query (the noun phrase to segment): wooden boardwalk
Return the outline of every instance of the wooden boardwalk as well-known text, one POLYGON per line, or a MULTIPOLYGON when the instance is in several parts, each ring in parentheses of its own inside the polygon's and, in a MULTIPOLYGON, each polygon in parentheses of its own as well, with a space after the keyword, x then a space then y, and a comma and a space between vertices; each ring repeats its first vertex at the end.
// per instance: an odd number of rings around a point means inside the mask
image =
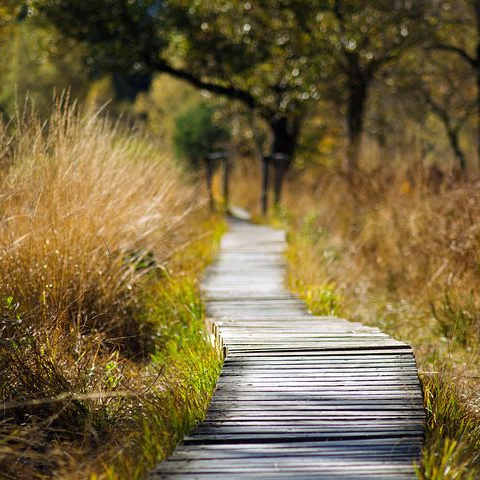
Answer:
POLYGON ((419 459, 424 427, 424 414, 421 389, 411 347, 390 338, 376 329, 334 317, 311 316, 303 303, 284 290, 284 233, 270 228, 232 220, 230 232, 224 236, 219 260, 210 269, 203 286, 207 301, 207 313, 213 319, 228 349, 227 357, 205 421, 179 445, 173 455, 153 471, 149 480, 234 479, 387 479, 409 480, 415 478, 413 463, 419 459))

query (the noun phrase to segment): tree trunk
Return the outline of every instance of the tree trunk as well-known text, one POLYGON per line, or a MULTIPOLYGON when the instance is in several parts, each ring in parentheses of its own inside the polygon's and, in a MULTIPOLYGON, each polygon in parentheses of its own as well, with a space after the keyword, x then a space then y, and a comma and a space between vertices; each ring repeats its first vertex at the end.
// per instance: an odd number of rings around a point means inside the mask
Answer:
POLYGON ((476 27, 476 36, 477 40, 476 49, 476 55, 474 59, 473 64, 475 70, 477 87, 477 161, 480 167, 480 0, 475 0, 473 3, 475 13, 476 27))
POLYGON ((465 156, 460 146, 459 141, 459 132, 456 130, 447 127, 448 138, 449 138, 452 149, 458 161, 460 169, 461 175, 465 174, 467 165, 465 156))
POLYGON ((364 118, 368 89, 368 80, 362 76, 358 74, 349 78, 348 85, 347 125, 348 131, 347 161, 346 170, 347 174, 353 173, 357 168, 360 155, 361 141, 363 130, 364 118))
POLYGON ((288 161, 287 157, 286 159, 275 159, 275 171, 274 194, 274 204, 276 207, 280 205, 282 189, 285 175, 287 167, 286 164, 288 161))
POLYGON ((261 206, 262 216, 266 216, 268 209, 268 201, 269 179, 269 158, 262 155, 262 183, 261 202, 261 206))
POLYGON ((476 117, 477 123, 477 161, 480 167, 480 42, 477 51, 478 49, 477 63, 475 73, 476 71, 477 93, 477 119, 476 117))
POLYGON ((211 212, 215 211, 215 204, 213 192, 213 179, 214 169, 213 160, 205 158, 204 162, 205 164, 206 184, 209 197, 209 202, 211 212))

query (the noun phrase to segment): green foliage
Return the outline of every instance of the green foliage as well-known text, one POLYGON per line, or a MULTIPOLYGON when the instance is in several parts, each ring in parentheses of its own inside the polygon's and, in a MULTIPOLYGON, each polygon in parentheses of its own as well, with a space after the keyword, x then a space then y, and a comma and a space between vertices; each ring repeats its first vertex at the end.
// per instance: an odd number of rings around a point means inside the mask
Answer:
MULTIPOLYGON (((314 3, 307 0, 283 2, 268 1, 257 4, 241 1, 212 0, 208 2, 186 2, 182 0, 155 1, 95 0, 88 2, 77 0, 35 0, 38 10, 62 32, 69 37, 80 41, 88 47, 88 65, 96 71, 120 71, 132 74, 166 73, 191 83, 195 87, 239 101, 254 112, 268 127, 273 138, 271 148, 292 155, 298 153, 297 145, 304 128, 307 133, 300 144, 304 147, 304 161, 315 154, 330 158, 335 142, 326 142, 321 149, 317 140, 326 134, 326 126, 320 117, 314 122, 314 112, 325 112, 326 107, 332 108, 332 115, 327 114, 330 123, 337 121, 335 132, 341 135, 338 123, 339 112, 346 114, 350 164, 356 168, 361 136, 367 120, 375 124, 370 129, 384 145, 388 129, 392 123, 403 133, 403 125, 398 125, 397 114, 391 114, 386 122, 382 112, 398 110, 404 117, 403 104, 408 103, 418 113, 418 102, 412 101, 411 90, 418 88, 418 77, 412 82, 404 67, 395 69, 395 62, 429 45, 442 17, 446 15, 447 21, 440 24, 448 36, 452 27, 445 28, 451 9, 447 2, 399 2, 392 0, 373 2, 353 0, 326 0, 314 3), (407 87, 386 107, 379 85, 391 92, 396 83, 407 87), (378 111, 369 120, 367 113, 373 104, 378 111), (310 120, 306 129, 304 119, 310 120)), ((142 108, 155 123, 159 123, 148 104, 142 108)), ((467 33, 463 32, 461 37, 471 37, 464 44, 473 44, 470 21, 467 33)), ((268 140, 261 149, 268 151, 268 140)), ((467 121, 468 116, 460 115, 459 119, 467 121)), ((325 159, 321 163, 332 163, 325 159)))
POLYGON ((418 469, 418 478, 422 480, 474 480, 480 473, 480 420, 474 406, 465 401, 455 384, 455 380, 438 374, 423 377, 424 395, 427 414, 426 442, 423 452, 422 464, 418 469))
POLYGON ((35 24, 33 20, 28 20, 16 26, 5 46, 5 53, 9 60, 0 71, 0 103, 9 114, 13 114, 17 107, 23 108, 27 95, 34 104, 36 110, 43 118, 50 114, 53 95, 68 90, 72 99, 83 99, 88 89, 88 74, 83 62, 83 51, 72 39, 62 39, 50 28, 41 27, 35 24))
POLYGON ((305 301, 310 311, 315 315, 340 315, 341 307, 341 296, 336 291, 334 282, 312 285, 306 284, 300 281, 292 281, 291 286, 295 292, 299 294, 301 298, 305 301))
POLYGON ((169 148, 172 148, 173 137, 175 129, 175 120, 182 112, 204 100, 205 100, 199 91, 187 83, 164 74, 154 76, 154 77, 149 91, 138 95, 134 105, 134 110, 136 114, 142 116, 145 120, 149 131, 165 145, 169 148))
MULTIPOLYGON (((142 405, 134 409, 131 427, 135 428, 129 442, 130 448, 125 449, 106 466, 104 476, 108 479, 143 479, 148 471, 157 463, 167 457, 173 450, 182 437, 193 429, 197 422, 203 419, 221 367, 222 359, 220 353, 213 348, 205 329, 204 307, 195 280, 191 277, 171 278, 158 284, 155 290, 146 297, 146 316, 144 320, 156 326, 156 339, 157 349, 152 355, 149 367, 152 377, 157 379, 154 385, 136 400, 142 405)), ((116 381, 119 373, 116 365, 112 364, 107 381, 116 381)))
MULTIPOLYGON (((80 42, 86 50, 86 66, 98 76, 105 71, 140 76, 158 72, 170 74, 195 86, 240 101, 255 112, 274 134, 275 121, 285 120, 287 127, 274 140, 277 151, 301 153, 296 147, 301 132, 306 131, 300 144, 304 147, 304 161, 313 156, 324 156, 322 163, 331 163, 332 143, 319 147, 318 138, 325 134, 325 125, 318 114, 316 123, 312 121, 316 113, 333 109, 325 115, 338 137, 343 134, 339 126, 339 116, 345 114, 353 152, 357 148, 362 131, 367 128, 383 146, 397 145, 398 140, 391 135, 392 128, 403 137, 407 120, 411 120, 417 136, 418 125, 424 126, 425 102, 419 103, 417 97, 423 74, 438 60, 446 67, 454 81, 450 85, 441 72, 433 71, 427 80, 433 98, 453 121, 456 137, 464 122, 467 138, 455 141, 469 154, 467 148, 474 133, 469 108, 477 98, 472 67, 480 64, 476 59, 477 17, 480 11, 474 2, 462 0, 456 8, 447 0, 432 3, 424 0, 414 2, 347 0, 325 0, 321 2, 298 0, 279 3, 271 0, 255 4, 243 1, 212 0, 208 2, 186 2, 182 0, 143 0, 134 2, 125 0, 34 0, 30 12, 38 12, 68 37, 80 42), (451 68, 452 54, 465 63, 464 68, 451 68), (430 53, 440 44, 444 45, 430 59, 430 53)), ((158 126, 158 119, 148 104, 142 108, 158 126)), ((429 128, 431 136, 438 133, 429 128)), ((262 147, 267 152, 267 140, 262 147)))
POLYGON ((318 215, 313 212, 305 217, 299 231, 289 231, 289 242, 290 246, 288 254, 289 266, 288 282, 291 289, 305 301, 310 311, 316 315, 341 315, 342 309, 342 299, 335 282, 326 280, 316 268, 322 260, 328 262, 332 261, 334 254, 324 241, 327 234, 318 225, 318 215), (306 256, 310 257, 310 261, 305 259, 306 256))
POLYGON ((323 230, 318 224, 318 214, 312 211, 308 214, 305 217, 302 221, 300 233, 301 238, 308 243, 313 246, 317 244, 325 234, 323 230))
POLYGON ((146 64, 150 65, 158 60, 158 56, 168 44, 164 28, 165 18, 164 3, 156 0, 138 0, 134 1, 120 0, 90 0, 86 2, 82 0, 34 0, 33 3, 39 12, 70 38, 74 38, 89 45, 89 63, 95 70, 112 71, 121 71, 129 73, 144 71, 146 64))
POLYGON ((175 121, 175 128, 173 140, 176 154, 179 159, 187 161, 191 168, 198 168, 202 159, 204 159, 208 153, 213 151, 229 140, 230 136, 230 132, 226 126, 219 123, 216 117, 216 111, 214 106, 205 102, 201 102, 188 109, 179 115, 175 121))
POLYGON ((440 332, 440 334, 450 340, 457 342, 464 347, 477 344, 480 336, 480 312, 475 301, 475 297, 471 294, 462 298, 453 297, 447 290, 438 307, 433 302, 431 305, 432 314, 437 321, 440 332))
POLYGON ((146 251, 140 250, 130 250, 124 254, 124 263, 126 267, 131 268, 136 272, 144 270, 150 270, 158 266, 155 257, 154 252, 150 250, 146 251))

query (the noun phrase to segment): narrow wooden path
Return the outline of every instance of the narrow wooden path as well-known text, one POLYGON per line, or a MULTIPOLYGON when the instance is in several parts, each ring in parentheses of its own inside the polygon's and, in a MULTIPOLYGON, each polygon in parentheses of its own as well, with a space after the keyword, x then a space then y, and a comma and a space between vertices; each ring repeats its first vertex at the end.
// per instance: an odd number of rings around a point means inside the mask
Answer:
POLYGON ((424 427, 424 414, 421 389, 411 348, 370 327, 333 317, 311 316, 303 303, 284 290, 284 233, 270 228, 232 220, 230 232, 224 236, 219 260, 210 269, 203 286, 207 299, 207 313, 213 319, 229 351, 205 421, 179 445, 173 455, 152 472, 150 479, 209 479, 395 479, 410 480, 415 478, 413 463, 419 459, 424 427))

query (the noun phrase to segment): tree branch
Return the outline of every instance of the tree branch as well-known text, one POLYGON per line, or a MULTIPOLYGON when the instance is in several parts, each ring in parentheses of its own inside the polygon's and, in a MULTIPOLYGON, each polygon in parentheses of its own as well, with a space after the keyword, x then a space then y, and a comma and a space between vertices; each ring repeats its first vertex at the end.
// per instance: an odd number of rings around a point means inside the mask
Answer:
POLYGON ((155 62, 151 65, 156 71, 169 74, 177 78, 185 81, 198 88, 217 94, 223 95, 229 98, 240 100, 247 106, 252 109, 256 108, 260 106, 255 98, 248 92, 231 85, 226 86, 213 83, 203 80, 189 72, 172 66, 168 62, 161 60, 155 62))
POLYGON ((448 51, 456 54, 469 63, 474 69, 478 68, 479 64, 479 59, 477 59, 472 56, 467 52, 461 48, 454 45, 441 43, 436 43, 438 44, 433 44, 431 48, 444 51, 448 51))
POLYGON ((435 101, 429 90, 425 87, 421 88, 421 92, 423 95, 425 101, 430 107, 435 114, 440 118, 441 118, 447 129, 450 129, 452 123, 450 118, 446 110, 442 108, 440 104, 435 101))

